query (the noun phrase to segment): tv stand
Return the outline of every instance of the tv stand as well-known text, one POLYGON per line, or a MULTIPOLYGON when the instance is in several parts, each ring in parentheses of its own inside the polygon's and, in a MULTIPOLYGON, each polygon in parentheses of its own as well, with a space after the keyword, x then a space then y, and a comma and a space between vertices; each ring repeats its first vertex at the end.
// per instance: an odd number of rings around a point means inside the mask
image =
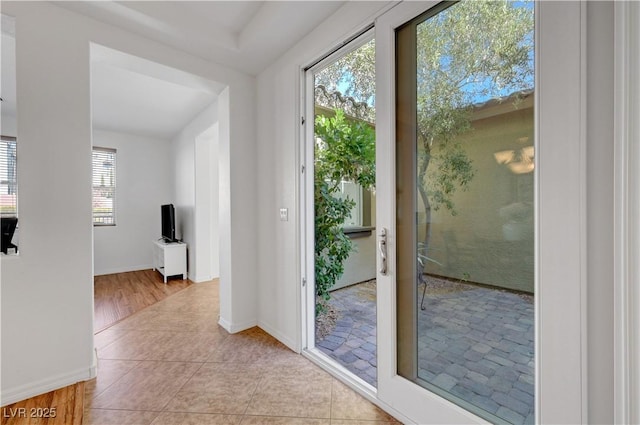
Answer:
POLYGON ((163 276, 164 283, 166 284, 169 276, 179 275, 181 274, 184 281, 187 277, 187 259, 186 252, 187 244, 182 242, 167 242, 164 239, 153 241, 153 270, 159 271, 163 276))

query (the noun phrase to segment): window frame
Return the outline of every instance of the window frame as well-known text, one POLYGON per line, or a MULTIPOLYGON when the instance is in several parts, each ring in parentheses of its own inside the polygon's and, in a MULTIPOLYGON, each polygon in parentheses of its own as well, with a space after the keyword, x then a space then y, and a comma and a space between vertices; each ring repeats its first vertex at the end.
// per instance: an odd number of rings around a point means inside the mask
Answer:
POLYGON ((97 146, 93 146, 92 151, 92 222, 94 227, 116 226, 117 194, 117 149, 97 146), (96 199, 95 194, 96 188, 105 187, 111 189, 111 205, 109 214, 105 217, 109 222, 96 221, 96 199), (95 159, 96 152, 100 152, 104 156, 111 155, 112 163, 111 165, 112 171, 101 176, 103 178, 107 175, 111 178, 112 183, 106 186, 104 184, 96 186, 96 169, 95 159))
MULTIPOLYGON (((1 181, 0 180, 0 184, 5 184, 8 186, 13 183, 14 187, 15 197, 15 211, 11 213, 4 213, 0 208, 0 217, 18 217, 18 187, 17 164, 17 139, 16 137, 0 135, 0 141, 4 143, 13 143, 15 146, 14 176, 13 180, 1 181)), ((7 160, 7 174, 8 172, 9 164, 7 160)), ((2 207, 6 206, 3 203, 2 207)), ((0 155, 0 159, 1 157, 4 155, 0 155)))

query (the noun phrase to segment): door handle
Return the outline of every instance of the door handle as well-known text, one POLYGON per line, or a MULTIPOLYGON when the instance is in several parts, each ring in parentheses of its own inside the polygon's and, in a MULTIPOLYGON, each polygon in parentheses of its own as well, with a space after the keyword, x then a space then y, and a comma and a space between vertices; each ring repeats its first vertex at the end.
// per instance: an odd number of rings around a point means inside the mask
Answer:
POLYGON ((379 272, 383 275, 387 275, 387 233, 385 228, 381 228, 380 238, 378 243, 378 247, 380 258, 380 267, 379 272))

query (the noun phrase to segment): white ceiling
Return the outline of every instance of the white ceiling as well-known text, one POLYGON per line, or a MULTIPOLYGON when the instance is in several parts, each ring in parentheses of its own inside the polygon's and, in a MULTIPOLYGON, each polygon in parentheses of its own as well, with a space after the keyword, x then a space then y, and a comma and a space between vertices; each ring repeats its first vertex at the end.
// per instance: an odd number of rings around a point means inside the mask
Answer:
MULTIPOLYGON (((268 66, 345 3, 344 1, 56 1, 56 5, 113 25, 203 58, 254 75, 268 66)), ((192 75, 100 46, 93 45, 91 50, 92 116, 94 128, 135 134, 164 139, 171 139, 198 114, 215 100, 223 87, 214 82, 202 80, 192 75)), ((3 117, 15 110, 15 98, 10 92, 15 89, 15 74, 4 70, 15 68, 14 50, 3 48, 2 75, 3 117), (6 80, 12 75, 13 81, 6 80)), ((7 41, 16 42, 3 33, 3 47, 7 41)))
POLYGON ((99 45, 91 45, 91 82, 92 126, 97 129, 115 131, 164 139, 171 139, 200 113, 204 109, 217 99, 218 95, 223 88, 222 84, 197 77, 191 74, 107 48, 99 45))
POLYGON ((127 133, 163 139, 171 139, 199 113, 214 101, 217 95, 170 82, 105 63, 92 65, 92 122, 93 128, 127 133))
POLYGON ((57 5, 127 30, 200 57, 253 75, 257 74, 343 5, 344 1, 311 1, 83 1, 59 1, 57 5))

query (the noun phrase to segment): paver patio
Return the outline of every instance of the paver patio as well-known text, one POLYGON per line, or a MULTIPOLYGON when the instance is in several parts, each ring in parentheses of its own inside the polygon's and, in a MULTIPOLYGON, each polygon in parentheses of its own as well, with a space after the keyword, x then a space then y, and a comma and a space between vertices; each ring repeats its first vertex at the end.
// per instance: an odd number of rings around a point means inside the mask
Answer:
MULTIPOLYGON (((428 291, 424 310, 418 309, 418 377, 442 390, 461 398, 506 421, 515 424, 534 423, 534 312, 533 297, 469 284, 455 283, 453 291, 440 287, 435 291, 428 291)), ((316 343, 321 350, 353 373, 372 385, 376 386, 376 338, 375 281, 369 281, 332 292, 331 303, 338 313, 337 323, 331 334, 316 343)))

